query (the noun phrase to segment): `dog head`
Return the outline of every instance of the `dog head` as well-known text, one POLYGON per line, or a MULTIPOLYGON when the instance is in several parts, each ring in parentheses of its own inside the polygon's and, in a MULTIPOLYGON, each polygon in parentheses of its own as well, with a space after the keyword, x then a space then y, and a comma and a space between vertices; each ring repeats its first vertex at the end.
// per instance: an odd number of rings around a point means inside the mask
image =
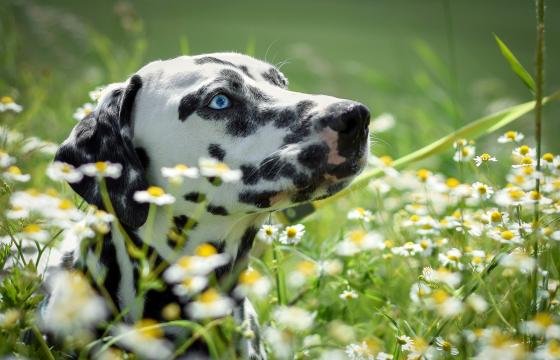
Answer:
MULTIPOLYGON (((161 168, 182 164, 196 166, 200 158, 212 157, 234 169, 240 169, 243 175, 240 181, 215 186, 203 178, 186 182, 174 193, 183 198, 176 206, 188 206, 203 192, 212 192, 213 209, 221 215, 265 211, 286 207, 296 203, 330 196, 345 187, 365 166, 368 153, 369 110, 360 103, 323 95, 314 95, 290 91, 285 77, 273 66, 248 56, 232 53, 218 53, 209 55, 180 57, 170 60, 152 62, 141 69, 125 83, 113 85, 101 100, 94 112, 78 124, 58 152, 57 159, 74 165, 104 160, 123 164, 121 178, 106 181, 110 196, 120 220, 132 227, 138 227, 146 220, 147 205, 135 203, 132 197, 135 191, 144 190, 149 184, 165 186, 166 181, 159 172, 161 168)), ((99 190, 93 179, 85 178, 81 182, 73 185, 74 189, 90 203, 101 205, 99 190)))

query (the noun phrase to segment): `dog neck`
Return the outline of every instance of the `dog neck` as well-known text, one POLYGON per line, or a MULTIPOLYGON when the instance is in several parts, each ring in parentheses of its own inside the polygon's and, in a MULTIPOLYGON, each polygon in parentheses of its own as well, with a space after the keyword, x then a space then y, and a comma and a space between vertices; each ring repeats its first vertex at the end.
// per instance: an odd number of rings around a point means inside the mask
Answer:
POLYGON ((156 208, 153 222, 147 221, 138 231, 138 235, 155 249, 162 258, 171 263, 183 255, 191 255, 199 244, 209 243, 215 246, 218 250, 229 254, 234 263, 245 256, 251 247, 258 228, 267 216, 267 213, 243 214, 231 214, 227 216, 218 216, 206 213, 200 216, 195 216, 196 210, 188 212, 183 209, 175 209, 172 215, 164 208, 156 208), (187 220, 198 218, 193 227, 184 231, 185 237, 183 244, 170 240, 169 235, 169 230, 178 224, 184 225, 187 220))

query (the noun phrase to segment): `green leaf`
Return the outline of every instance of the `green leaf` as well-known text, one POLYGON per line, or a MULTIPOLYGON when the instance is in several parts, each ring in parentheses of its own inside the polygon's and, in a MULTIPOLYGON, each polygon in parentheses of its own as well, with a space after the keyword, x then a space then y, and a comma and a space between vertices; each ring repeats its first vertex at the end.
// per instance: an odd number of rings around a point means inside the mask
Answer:
POLYGON ((510 65, 512 69, 532 92, 535 92, 536 87, 534 79, 532 77, 515 56, 503 41, 495 34, 494 35, 495 39, 499 46, 502 54, 507 61, 510 65))

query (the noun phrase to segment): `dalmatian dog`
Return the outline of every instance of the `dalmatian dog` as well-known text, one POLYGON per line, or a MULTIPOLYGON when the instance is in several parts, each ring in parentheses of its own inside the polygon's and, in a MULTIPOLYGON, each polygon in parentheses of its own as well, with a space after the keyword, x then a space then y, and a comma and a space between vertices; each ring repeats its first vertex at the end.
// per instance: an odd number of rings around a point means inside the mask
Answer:
MULTIPOLYGON (((199 243, 210 243, 230 257, 231 263, 219 269, 221 276, 246 259, 259 226, 270 212, 312 200, 325 198, 343 189, 365 166, 369 150, 368 126, 370 117, 368 108, 360 103, 323 95, 314 95, 290 91, 286 77, 275 67, 251 57, 235 53, 216 53, 150 62, 126 81, 109 87, 92 113, 78 123, 58 151, 55 159, 76 166, 99 161, 107 161, 123 165, 120 178, 106 180, 107 190, 120 224, 133 241, 142 244, 142 235, 146 230, 149 205, 133 200, 134 193, 157 185, 176 196, 171 225, 181 228, 190 220, 191 224, 187 240, 178 252, 168 235, 170 226, 165 209, 156 212, 149 246, 161 262, 172 263, 179 256, 192 253, 199 243), (161 174, 160 168, 184 164, 196 166, 200 158, 213 158, 243 172, 241 179, 235 182, 221 182, 203 177, 186 181, 172 188, 161 174), (195 214, 201 203, 206 205, 204 211, 195 218, 195 214)), ((162 319, 161 310, 169 303, 178 302, 171 291, 150 290, 140 304, 135 298, 135 285, 139 270, 138 263, 126 251, 122 237, 117 230, 106 237, 99 261, 108 271, 104 286, 121 309, 127 308, 126 320, 131 322, 143 318, 162 319)), ((72 188, 89 203, 103 208, 100 189, 96 179, 86 177, 79 182, 71 184, 72 188)), ((256 336, 243 345, 245 357, 253 359, 266 359, 258 331, 255 327, 256 336)), ((249 302, 244 299, 236 311, 241 319, 256 324, 256 315, 249 302)))

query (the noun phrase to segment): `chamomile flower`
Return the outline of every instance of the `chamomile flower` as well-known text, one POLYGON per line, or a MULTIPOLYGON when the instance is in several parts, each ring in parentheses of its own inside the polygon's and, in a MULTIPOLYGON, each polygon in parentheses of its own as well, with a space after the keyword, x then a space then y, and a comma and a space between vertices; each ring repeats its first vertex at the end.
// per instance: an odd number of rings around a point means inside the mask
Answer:
POLYGON ((469 145, 468 145, 457 148, 453 156, 453 160, 456 162, 468 162, 472 160, 474 158, 476 150, 475 146, 469 145))
POLYGON ((500 265, 505 267, 511 269, 517 270, 524 274, 528 274, 532 272, 536 265, 535 259, 524 252, 520 250, 516 250, 511 253, 504 256, 500 259, 500 265))
POLYGON ((479 166, 484 163, 487 164, 490 162, 497 162, 498 160, 494 157, 491 155, 487 153, 483 153, 483 154, 474 157, 475 164, 477 167, 481 167, 479 166))
POLYGON ((385 248, 382 236, 378 233, 373 231, 367 232, 361 229, 358 229, 348 232, 342 242, 339 243, 336 248, 336 253, 341 256, 352 256, 358 253, 358 252, 375 249, 381 250, 385 248))
POLYGON ((22 231, 18 235, 18 237, 21 238, 40 242, 44 242, 50 238, 49 232, 39 225, 33 223, 27 225, 23 227, 22 231))
POLYGON ((411 351, 414 347, 414 342, 412 338, 406 335, 401 335, 396 337, 397 342, 400 346, 402 351, 411 351))
POLYGON ((536 152, 535 148, 532 148, 526 145, 522 145, 514 149, 512 152, 513 157, 516 158, 522 159, 525 157, 529 157, 534 158, 536 154, 536 152))
POLYGON ((278 225, 264 224, 263 224, 257 233, 256 237, 263 242, 267 244, 271 244, 277 237, 279 230, 280 227, 278 225))
POLYGON ((524 134, 520 132, 514 131, 508 131, 502 135, 497 139, 498 143, 508 143, 513 142, 517 143, 522 140, 524 139, 524 134))
POLYGON ((508 229, 508 228, 497 227, 498 228, 491 229, 488 234, 491 238, 499 242, 504 244, 521 243, 522 239, 520 235, 518 230, 512 228, 508 229))
POLYGON ((175 197, 171 195, 166 193, 162 188, 155 186, 150 186, 147 190, 143 191, 139 191, 135 192, 133 196, 134 200, 140 203, 151 203, 155 204, 159 206, 171 204, 175 202, 175 197))
POLYGON ((347 218, 350 220, 361 220, 365 222, 370 222, 373 218, 372 212, 361 207, 357 207, 352 210, 347 214, 347 218))
POLYGON ((13 98, 9 96, 4 96, 0 98, 0 112, 12 111, 16 113, 22 112, 23 108, 23 107, 15 102, 13 98))
POLYGON ((287 245, 294 244, 298 244, 305 233, 305 229, 304 225, 300 224, 295 224, 297 225, 288 226, 282 231, 279 238, 279 242, 287 245))
POLYGON ((470 260, 470 264, 473 270, 477 272, 482 272, 484 269, 486 261, 486 256, 484 251, 480 250, 473 250, 469 252, 470 260))
POLYGON ((374 354, 371 350, 365 340, 360 343, 353 343, 346 346, 345 351, 347 357, 351 360, 375 360, 374 354))
POLYGON ((544 336, 547 338, 555 338, 560 341, 560 325, 557 324, 557 319, 551 314, 547 312, 539 312, 530 320, 522 323, 521 329, 523 333, 534 336, 544 336))
POLYGON ((421 245, 416 243, 411 242, 407 242, 401 246, 391 248, 391 252, 396 255, 407 257, 413 256, 424 251, 421 245))
POLYGON ((446 354, 453 356, 457 356, 459 353, 458 349, 450 342, 446 340, 441 337, 438 337, 435 339, 436 349, 446 354))
POLYGON ((444 284, 452 288, 456 287, 460 284, 461 280, 461 275, 457 272, 453 272, 446 268, 440 268, 436 270, 430 267, 424 267, 421 274, 420 279, 430 285, 435 285, 444 284))
POLYGON ((492 208, 494 209, 489 209, 485 214, 483 218, 486 223, 489 224, 493 225, 506 224, 509 222, 509 214, 506 212, 499 211, 498 209, 492 208))
POLYGON ((80 107, 76 109, 73 115, 73 118, 78 121, 80 121, 89 115, 95 110, 95 106, 91 103, 85 103, 80 107))
POLYGON ((106 161, 97 161, 99 162, 85 164, 79 167, 79 169, 84 175, 92 177, 107 177, 115 179, 120 177, 122 170, 122 165, 117 163, 113 163, 106 161))
POLYGON ((93 90, 89 91, 88 94, 90 98, 93 102, 97 102, 101 97, 106 87, 104 86, 98 86, 100 87, 97 87, 93 90))
POLYGON ((465 301, 468 306, 474 311, 478 314, 484 313, 488 308, 488 304, 484 298, 479 295, 473 293, 467 297, 466 301, 465 301))
POLYGON ((355 290, 351 289, 346 289, 348 290, 344 290, 340 295, 339 293, 339 298, 343 300, 350 300, 358 298, 358 294, 355 290))
POLYGON ((421 282, 415 282, 411 287, 409 294, 411 301, 415 303, 419 303, 424 302, 425 298, 429 296, 432 291, 430 287, 425 284, 421 282))
POLYGON ((483 334, 481 341, 482 345, 478 354, 474 359, 477 360, 501 360, 503 359, 518 360, 526 359, 526 355, 522 344, 516 342, 507 334, 497 329, 488 329, 483 334))
POLYGON ((556 339, 548 341, 541 346, 537 347, 536 351, 534 355, 536 360, 556 360, 560 359, 560 341, 556 339))
POLYGON ((269 279, 261 274, 260 272, 250 267, 241 273, 238 280, 238 284, 234 290, 234 295, 238 298, 243 298, 249 296, 255 296, 259 298, 262 298, 266 296, 270 290, 271 286, 271 283, 269 279))
POLYGON ((494 200, 497 205, 505 207, 522 205, 526 199, 526 193, 520 188, 513 186, 511 187, 507 187, 496 192, 494 196, 494 200))
POLYGON ((296 332, 302 332, 308 330, 313 325, 316 313, 311 313, 304 309, 299 307, 293 306, 281 306, 276 308, 273 312, 272 317, 276 322, 279 328, 286 329, 296 332))
POLYGON ((189 167, 183 164, 179 164, 172 167, 162 167, 161 172, 163 177, 168 178, 170 182, 176 184, 180 184, 183 182, 183 178, 189 178, 194 179, 199 177, 199 170, 194 167, 189 167))
POLYGON ((494 192, 493 188, 490 186, 480 182, 476 182, 471 185, 472 192, 472 197, 476 199, 478 199, 487 200, 491 198, 494 192))
POLYGON ((3 174, 2 174, 5 179, 9 181, 22 182, 28 182, 31 178, 32 177, 28 174, 23 174, 20 168, 16 166, 12 165, 7 168, 3 174))
POLYGON ((533 204, 537 203, 540 205, 549 205, 552 203, 552 199, 546 197, 542 195, 542 193, 541 193, 534 190, 527 192, 525 196, 525 202, 528 204, 533 204))
POLYGON ((210 288, 199 295, 196 300, 187 305, 186 310, 190 317, 194 319, 203 319, 223 317, 231 313, 234 303, 230 298, 221 294, 215 288, 210 288))
POLYGON ((51 294, 46 304, 46 308, 40 313, 41 317, 41 327, 56 334, 69 335, 77 331, 85 330, 83 328, 92 328, 106 317, 108 313, 104 300, 92 288, 88 280, 81 272, 61 270, 51 275, 47 282, 51 294))
POLYGON ((227 264, 230 260, 229 255, 224 253, 218 253, 217 249, 212 245, 207 243, 202 243, 195 250, 194 255, 185 255, 180 258, 164 272, 164 279, 170 283, 174 283, 179 282, 188 277, 195 276, 193 275, 205 276, 218 267, 227 264))
POLYGON ((170 342, 164 338, 165 334, 163 328, 157 321, 150 319, 142 319, 132 326, 123 324, 117 324, 114 328, 113 333, 118 339, 118 343, 129 350, 148 359, 157 359, 168 358, 172 353, 172 347, 170 342))
POLYGON ((448 252, 438 254, 438 258, 443 267, 448 266, 452 268, 458 269, 462 269, 464 267, 462 263, 460 262, 462 255, 461 251, 460 250, 456 248, 452 248, 447 251, 448 252))
POLYGON ((69 164, 62 162, 55 161, 49 165, 46 171, 47 176, 51 179, 55 181, 65 181, 71 183, 73 183, 81 181, 83 177, 83 173, 79 171, 73 166, 69 164))
POLYGON ((207 286, 208 280, 206 276, 200 276, 194 275, 196 276, 188 276, 183 278, 178 284, 173 287, 173 291, 175 295, 183 297, 190 297, 199 293, 207 286))
POLYGON ((318 274, 320 269, 316 263, 312 261, 308 260, 303 260, 297 263, 297 264, 289 274, 287 280, 289 285, 294 288, 298 288, 304 284, 310 279, 318 274))
POLYGON ((0 149, 0 169, 3 168, 5 168, 9 166, 14 164, 16 160, 15 158, 11 156, 7 153, 0 149))
POLYGON ((440 316, 447 318, 451 318, 456 316, 460 314, 463 310, 463 304, 460 299, 450 295, 445 291, 441 289, 437 289, 432 292, 430 298, 431 302, 430 303, 432 308, 438 312, 440 316))
POLYGON ((531 168, 535 167, 536 163, 536 161, 533 157, 527 156, 523 157, 517 157, 515 160, 516 164, 512 164, 512 168, 516 169, 523 168, 531 168))
POLYGON ((199 166, 200 174, 207 177, 216 177, 220 178, 223 182, 234 182, 240 180, 242 176, 241 170, 234 170, 224 163, 214 159, 210 158, 201 158, 199 161, 199 166))

